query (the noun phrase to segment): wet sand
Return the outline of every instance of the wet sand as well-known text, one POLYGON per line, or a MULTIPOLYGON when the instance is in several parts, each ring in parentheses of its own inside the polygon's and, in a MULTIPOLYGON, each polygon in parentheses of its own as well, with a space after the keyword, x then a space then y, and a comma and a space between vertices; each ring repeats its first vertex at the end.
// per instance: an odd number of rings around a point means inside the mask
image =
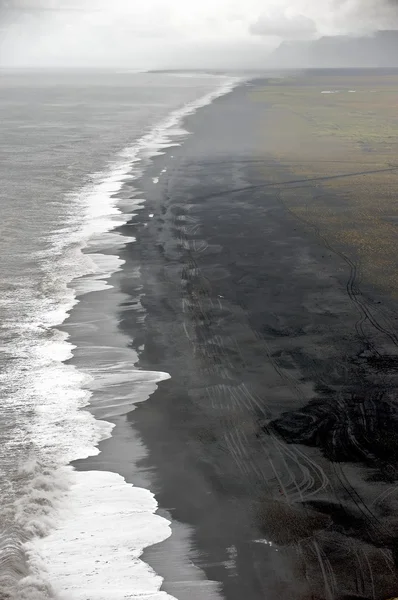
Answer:
POLYGON ((257 81, 221 98, 185 121, 191 134, 181 147, 171 149, 154 161, 139 184, 147 200, 144 208, 123 231, 138 238, 123 252, 126 263, 118 281, 125 298, 120 315, 120 330, 130 335, 142 369, 164 371, 172 376, 122 421, 117 418, 113 438, 101 443, 101 456, 77 464, 78 468, 93 467, 119 471, 135 484, 150 487, 159 502, 160 513, 172 519, 172 538, 145 551, 143 559, 165 578, 163 589, 180 599, 209 597, 218 590, 228 600, 322 600, 359 598, 385 600, 397 595, 398 528, 397 473, 398 440, 396 300, 369 279, 362 289, 357 252, 335 244, 286 202, 284 190, 301 198, 322 196, 329 209, 339 211, 341 197, 318 181, 301 182, 286 161, 277 163, 271 140, 258 134, 266 108, 252 93, 267 83, 257 81), (181 571, 181 562, 199 567, 213 585, 207 589, 202 576, 197 586, 189 582, 189 570, 181 571), (146 318, 133 305, 138 295, 146 318))

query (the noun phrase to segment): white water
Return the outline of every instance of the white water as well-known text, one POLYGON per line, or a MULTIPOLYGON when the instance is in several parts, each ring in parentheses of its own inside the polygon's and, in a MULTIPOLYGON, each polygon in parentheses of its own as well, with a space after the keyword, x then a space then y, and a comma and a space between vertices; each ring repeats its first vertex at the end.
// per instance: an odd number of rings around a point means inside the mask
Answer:
MULTIPOLYGON (((40 450, 41 461, 36 460, 25 467, 31 471, 30 488, 20 502, 20 519, 29 521, 29 528, 36 536, 24 545, 29 557, 30 575, 21 581, 19 587, 19 599, 38 600, 49 596, 67 600, 117 600, 142 597, 151 600, 169 597, 159 589, 163 580, 139 559, 144 548, 166 539, 170 534, 169 522, 156 514, 157 503, 150 491, 132 486, 116 473, 94 471, 78 472, 67 466, 71 461, 98 454, 97 444, 111 435, 112 424, 96 419, 86 409, 94 390, 113 379, 135 381, 134 397, 115 399, 104 414, 118 414, 131 410, 135 402, 145 400, 161 380, 169 376, 164 373, 131 372, 131 365, 137 360, 132 350, 127 369, 123 360, 112 365, 94 360, 92 367, 83 372, 62 363, 73 355, 74 347, 68 342, 66 334, 60 333, 35 350, 25 349, 40 354, 32 357, 37 367, 29 388, 42 399, 41 408, 31 418, 30 437, 40 450)), ((187 132, 180 127, 182 119, 232 89, 239 82, 235 79, 227 81, 216 90, 174 112, 131 147, 124 150, 106 172, 94 175, 89 185, 68 199, 74 206, 69 221, 48 240, 58 251, 59 271, 70 273, 73 289, 64 286, 61 296, 49 309, 47 327, 61 324, 75 304, 77 296, 109 289, 107 281, 112 273, 122 268, 123 262, 117 255, 118 248, 135 240, 120 235, 112 230, 130 219, 132 213, 140 209, 144 199, 132 199, 129 214, 121 213, 116 196, 127 179, 139 175, 144 161, 163 152, 165 148, 179 144, 187 132), (115 251, 113 255, 100 253, 106 249, 115 251)), ((93 357, 101 357, 102 347, 93 350, 93 357)))

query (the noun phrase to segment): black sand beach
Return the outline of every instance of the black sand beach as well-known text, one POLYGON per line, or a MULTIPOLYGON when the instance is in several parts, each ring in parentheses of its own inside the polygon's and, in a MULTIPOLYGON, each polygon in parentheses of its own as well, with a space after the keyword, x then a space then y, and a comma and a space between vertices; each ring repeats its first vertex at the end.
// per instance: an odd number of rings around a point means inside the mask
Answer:
MULTIPOLYGON (((280 192, 288 189, 300 199, 321 196, 331 209, 338 211, 342 199, 316 182, 298 176, 284 163, 275 164, 279 179, 267 177, 274 162, 272 143, 265 134, 265 104, 253 100, 253 91, 267 82, 257 81, 241 87, 185 120, 191 134, 181 146, 156 159, 138 184, 147 197, 145 207, 122 231, 138 239, 124 251, 125 267, 117 277, 123 293, 134 299, 139 292, 146 317, 136 312, 133 300, 121 306, 120 325, 139 355, 138 368, 168 372, 172 378, 161 383, 155 393, 128 415, 130 429, 117 419, 113 438, 102 443, 100 456, 76 465, 116 470, 137 486, 149 480, 162 514, 171 517, 174 532, 182 522, 191 531, 187 560, 202 569, 210 581, 219 582, 222 595, 228 600, 275 600, 388 599, 398 594, 398 504, 396 492, 398 437, 396 301, 382 288, 362 283, 357 253, 333 244, 313 225, 292 211, 280 192), (130 466, 136 460, 137 439, 144 447, 137 469, 130 466)), ((144 558, 165 579, 163 589, 181 600, 195 595, 171 568, 172 539, 145 551, 144 558)))

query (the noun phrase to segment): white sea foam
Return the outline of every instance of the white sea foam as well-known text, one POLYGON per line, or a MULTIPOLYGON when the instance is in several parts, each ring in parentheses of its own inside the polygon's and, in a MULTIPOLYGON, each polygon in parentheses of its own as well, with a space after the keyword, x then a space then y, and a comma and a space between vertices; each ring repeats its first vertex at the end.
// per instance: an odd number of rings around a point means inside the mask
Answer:
POLYGON ((147 490, 127 485, 122 477, 114 473, 90 471, 83 473, 71 473, 75 480, 68 497, 68 517, 48 536, 28 545, 33 568, 40 574, 45 566, 48 578, 57 597, 61 600, 102 600, 144 598, 155 600, 172 598, 159 590, 163 580, 139 558, 144 548, 162 541, 170 535, 169 522, 155 513, 158 507, 153 495, 147 490))
MULTIPOLYGON (((66 600, 119 600, 144 596, 148 600, 163 600, 171 596, 159 591, 162 581, 139 557, 145 548, 170 536, 170 522, 156 514, 156 500, 148 490, 136 488, 114 473, 92 471, 78 472, 67 466, 73 460, 96 455, 98 443, 111 435, 113 425, 101 419, 126 413, 138 402, 145 400, 167 374, 134 370, 135 354, 126 347, 107 347, 105 343, 94 348, 75 348, 68 342, 67 335, 53 330, 53 335, 38 346, 33 346, 26 337, 18 349, 19 356, 28 356, 33 369, 21 376, 20 386, 37 399, 29 423, 29 438, 34 447, 34 460, 25 462, 25 472, 20 472, 29 482, 17 508, 17 523, 35 537, 24 545, 29 558, 30 574, 19 582, 18 599, 39 600, 53 596, 66 600), (63 363, 77 351, 90 357, 91 365, 82 371, 63 363), (134 383, 133 393, 122 393, 123 383, 134 383), (92 402, 92 412, 81 410, 92 402)), ((131 147, 124 150, 106 172, 94 175, 84 189, 68 196, 71 211, 63 226, 45 240, 53 249, 51 258, 44 252, 36 256, 45 271, 54 275, 54 261, 61 272, 54 292, 39 319, 34 308, 35 298, 22 298, 28 316, 24 327, 36 332, 60 325, 81 296, 93 292, 110 293, 109 277, 124 266, 117 254, 118 249, 135 239, 113 231, 127 221, 143 206, 144 198, 134 198, 128 201, 128 212, 122 212, 116 197, 126 180, 139 175, 147 160, 162 153, 167 147, 180 144, 187 132, 180 127, 182 119, 232 89, 240 80, 225 78, 224 83, 216 90, 174 112, 131 147), (73 290, 66 285, 73 280, 73 290)), ((83 325, 95 328, 99 318, 105 331, 109 320, 103 315, 94 316, 83 325)))

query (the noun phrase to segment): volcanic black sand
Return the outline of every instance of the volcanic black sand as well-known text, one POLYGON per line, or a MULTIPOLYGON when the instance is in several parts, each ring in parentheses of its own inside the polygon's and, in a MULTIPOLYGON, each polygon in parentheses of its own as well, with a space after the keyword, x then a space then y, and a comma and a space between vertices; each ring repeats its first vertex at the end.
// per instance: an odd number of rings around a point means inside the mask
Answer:
MULTIPOLYGON (((331 210, 339 209, 340 199, 317 182, 302 183, 284 164, 275 166, 282 175, 277 184, 266 176, 272 166, 270 141, 257 133, 264 124, 265 103, 253 102, 254 89, 267 83, 258 81, 239 88, 188 118, 185 125, 192 134, 181 146, 156 159, 139 184, 147 200, 144 208, 123 231, 138 238, 126 248, 121 290, 135 299, 139 291, 146 319, 127 302, 121 310, 121 329, 129 334, 140 359, 139 368, 168 372, 172 378, 161 383, 156 392, 129 415, 132 435, 142 441, 148 452, 139 465, 149 476, 162 512, 191 527, 191 549, 187 558, 204 571, 208 579, 220 582, 222 595, 229 600, 322 600, 362 598, 384 600, 398 595, 398 495, 397 481, 398 435, 396 302, 369 281, 362 290, 357 255, 334 245, 286 206, 280 191, 287 188, 298 195, 324 195, 331 210), (131 276, 140 267, 140 278, 131 276), (157 184, 152 181, 164 169, 157 184)), ((147 550, 143 558, 165 578, 163 589, 179 596, 170 582, 162 550, 169 542, 147 550)), ((121 464, 135 459, 127 453, 118 457, 121 464)), ((101 460, 108 460, 104 447, 101 460)))

